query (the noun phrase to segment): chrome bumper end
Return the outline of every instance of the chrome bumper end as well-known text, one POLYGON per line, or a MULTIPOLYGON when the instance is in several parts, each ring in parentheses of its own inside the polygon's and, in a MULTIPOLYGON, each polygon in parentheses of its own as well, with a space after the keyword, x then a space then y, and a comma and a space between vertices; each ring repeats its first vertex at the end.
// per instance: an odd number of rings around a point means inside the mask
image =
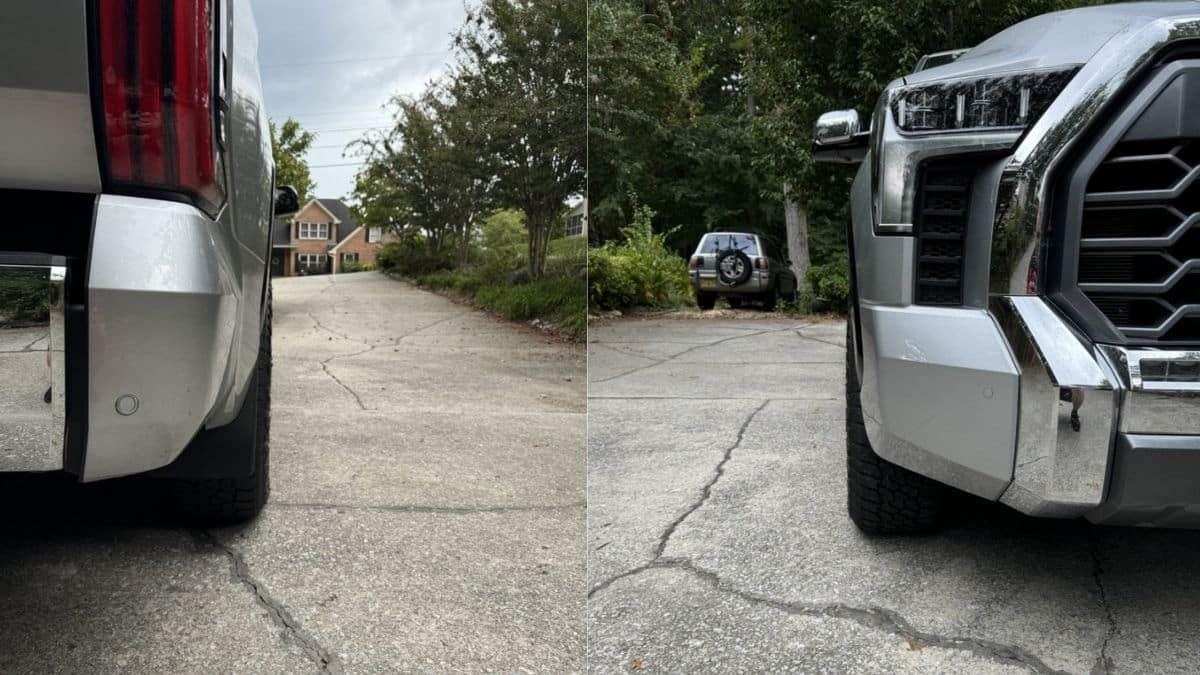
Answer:
POLYGON ((1020 410, 1013 478, 999 501, 1030 515, 1050 517, 1082 517, 1108 524, 1200 527, 1200 399, 1200 352, 1126 348, 1109 345, 1094 345, 1074 332, 1043 299, 1031 296, 995 297, 991 306, 1020 367, 1020 410))
POLYGON ((1074 333, 1040 297, 1028 296, 994 297, 991 311, 1004 332, 1020 372, 1020 406, 1012 481, 999 500, 1026 514, 1051 517, 1077 517, 1102 503, 1121 391, 1109 365, 1089 344, 1074 333))

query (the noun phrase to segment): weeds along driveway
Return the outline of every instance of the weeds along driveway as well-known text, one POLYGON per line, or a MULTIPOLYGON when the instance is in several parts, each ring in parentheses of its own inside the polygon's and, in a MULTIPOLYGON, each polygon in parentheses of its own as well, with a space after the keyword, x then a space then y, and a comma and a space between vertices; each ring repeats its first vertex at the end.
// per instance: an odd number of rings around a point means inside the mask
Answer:
POLYGON ((845 516, 844 323, 793 320, 617 320, 592 327, 589 340, 589 667, 597 673, 629 670, 688 672, 786 670, 837 672, 1179 672, 1194 669, 1200 630, 1200 533, 1091 527, 1081 522, 1030 519, 998 506, 967 500, 947 528, 936 535, 910 538, 866 538, 845 516))
POLYGON ((247 526, 198 532, 147 520, 147 504, 131 499, 118 482, 81 491, 70 485, 5 497, 10 517, 0 531, 0 671, 147 672, 313 672, 582 670, 584 642, 584 353, 579 347, 565 346, 377 273, 276 279, 275 298, 271 501, 260 518, 247 526))

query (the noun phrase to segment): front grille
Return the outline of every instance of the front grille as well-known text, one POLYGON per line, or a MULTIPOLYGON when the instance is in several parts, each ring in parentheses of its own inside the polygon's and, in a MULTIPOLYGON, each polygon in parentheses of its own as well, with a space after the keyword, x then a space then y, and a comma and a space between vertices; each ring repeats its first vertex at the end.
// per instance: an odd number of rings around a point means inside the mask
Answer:
POLYGON ((1200 123, 1187 93, 1200 87, 1200 60, 1166 62, 1151 72, 1124 97, 1125 101, 1085 143, 1077 163, 1064 174, 1061 249, 1061 274, 1047 283, 1052 298, 1096 340, 1117 343, 1171 346, 1200 343, 1200 203, 1200 123))
POLYGON ((1122 334, 1133 341, 1200 341, 1200 334, 1194 321, 1181 321, 1195 312, 1200 289, 1200 231, 1193 226, 1200 221, 1200 187, 1194 180, 1200 173, 1200 139, 1176 138, 1143 142, 1120 142, 1109 152, 1088 179, 1081 218, 1077 280, 1079 289, 1122 334))
POLYGON ((975 167, 959 163, 932 163, 926 163, 921 172, 915 200, 914 231, 916 242, 916 303, 924 305, 961 305, 963 301, 963 277, 965 242, 969 209, 970 190, 976 171, 975 167))

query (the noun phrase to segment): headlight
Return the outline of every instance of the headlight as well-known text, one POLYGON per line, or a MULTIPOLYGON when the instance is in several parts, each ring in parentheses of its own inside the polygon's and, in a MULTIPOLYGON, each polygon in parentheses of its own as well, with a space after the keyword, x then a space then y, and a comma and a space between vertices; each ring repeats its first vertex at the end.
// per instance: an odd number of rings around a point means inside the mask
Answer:
POLYGON ((898 129, 905 133, 975 130, 1018 129, 1032 126, 1080 68, 1073 66, 1067 68, 948 80, 897 88, 892 95, 890 105, 898 129))

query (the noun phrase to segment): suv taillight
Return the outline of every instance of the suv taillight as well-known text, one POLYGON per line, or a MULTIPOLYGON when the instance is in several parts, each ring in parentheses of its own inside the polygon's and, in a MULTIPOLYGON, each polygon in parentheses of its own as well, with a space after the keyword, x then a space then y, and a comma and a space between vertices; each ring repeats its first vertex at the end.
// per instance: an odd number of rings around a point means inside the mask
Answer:
POLYGON ((757 267, 761 270, 765 270, 769 269, 769 262, 767 258, 763 257, 759 257, 757 260, 757 267))
POLYGON ((689 267, 692 269, 697 269, 700 265, 700 256, 694 255, 690 258, 689 267))
POLYGON ((110 187, 188 194, 210 209, 219 205, 223 198, 217 167, 214 106, 215 70, 213 66, 214 38, 212 0, 96 0, 98 13, 98 49, 100 94, 103 109, 101 136, 107 183, 110 187))

